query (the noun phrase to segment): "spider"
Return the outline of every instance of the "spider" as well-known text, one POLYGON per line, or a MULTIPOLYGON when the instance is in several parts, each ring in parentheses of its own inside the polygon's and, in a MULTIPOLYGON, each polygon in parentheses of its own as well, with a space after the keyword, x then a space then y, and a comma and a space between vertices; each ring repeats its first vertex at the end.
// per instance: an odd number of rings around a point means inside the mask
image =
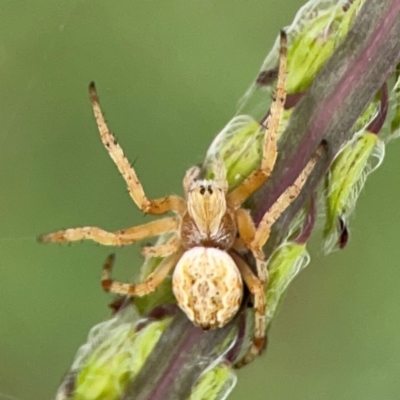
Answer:
POLYGON ((255 328, 253 342, 242 363, 250 362, 265 347, 266 315, 265 289, 268 284, 268 274, 265 257, 262 249, 270 234, 271 226, 298 195, 315 163, 315 157, 311 159, 295 181, 265 214, 256 228, 248 211, 242 207, 243 202, 247 199, 265 183, 273 170, 277 155, 277 134, 286 96, 285 88, 286 70, 286 34, 281 31, 278 80, 270 111, 270 115, 265 128, 261 165, 237 187, 229 191, 223 162, 217 159, 213 168, 214 179, 201 179, 201 168, 193 167, 187 171, 183 180, 184 198, 174 195, 156 199, 148 199, 134 169, 130 164, 116 140, 109 130, 103 115, 94 83, 89 84, 89 92, 94 114, 103 144, 125 180, 131 198, 145 214, 159 215, 172 211, 175 215, 114 232, 108 232, 96 227, 85 227, 63 230, 40 236, 40 242, 69 242, 87 239, 106 245, 119 246, 133 243, 140 240, 170 232, 171 236, 165 244, 143 247, 142 252, 145 256, 162 257, 162 262, 143 282, 136 284, 117 282, 110 277, 115 256, 110 256, 104 266, 101 279, 103 290, 121 295, 142 296, 153 292, 173 269, 172 286, 178 305, 195 325, 205 330, 223 327, 236 315, 242 302, 244 283, 254 299, 255 328), (251 252, 256 262, 256 274, 238 253, 244 248, 251 252))

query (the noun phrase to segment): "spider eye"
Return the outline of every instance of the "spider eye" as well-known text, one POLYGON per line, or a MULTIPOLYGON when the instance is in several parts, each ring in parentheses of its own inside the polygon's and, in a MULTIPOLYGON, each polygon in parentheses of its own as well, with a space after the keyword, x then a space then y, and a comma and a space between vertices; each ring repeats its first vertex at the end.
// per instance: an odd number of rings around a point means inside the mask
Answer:
POLYGON ((206 190, 204 186, 201 186, 200 189, 200 194, 203 195, 204 195, 204 194, 206 190))
POLYGON ((213 191, 211 187, 212 186, 208 186, 207 190, 210 195, 214 194, 213 193, 213 191))

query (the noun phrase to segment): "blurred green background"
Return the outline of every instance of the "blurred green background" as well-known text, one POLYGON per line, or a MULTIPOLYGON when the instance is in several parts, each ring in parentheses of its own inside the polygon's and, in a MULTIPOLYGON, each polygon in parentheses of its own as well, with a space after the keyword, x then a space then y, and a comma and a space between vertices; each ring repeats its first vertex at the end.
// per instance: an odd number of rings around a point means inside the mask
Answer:
MULTIPOLYGON (((254 0, 232 0, 72 1, 12 1, 2 0, 0 20, 0 180, 1 184, 0 265, 0 399, 36 400, 53 398, 59 382, 91 327, 109 316, 107 305, 110 299, 99 287, 100 266, 111 249, 87 243, 70 246, 39 245, 34 241, 37 234, 65 227, 95 225, 111 230, 142 223, 143 217, 129 198, 122 179, 101 145, 88 101, 87 88, 88 82, 95 79, 110 126, 136 167, 150 197, 180 192, 183 173, 189 166, 201 161, 212 139, 234 113, 236 103, 255 76, 279 29, 291 22, 302 1, 254 0)), ((347 249, 323 258, 315 239, 312 262, 292 286, 272 329, 268 351, 263 357, 238 373, 239 381, 230 399, 309 399, 400 399, 400 270, 399 266, 400 206, 399 141, 389 146, 384 164, 369 180, 357 207, 357 218, 353 219, 350 242, 347 249)), ((117 250, 117 278, 131 280, 141 262, 139 245, 117 250)))

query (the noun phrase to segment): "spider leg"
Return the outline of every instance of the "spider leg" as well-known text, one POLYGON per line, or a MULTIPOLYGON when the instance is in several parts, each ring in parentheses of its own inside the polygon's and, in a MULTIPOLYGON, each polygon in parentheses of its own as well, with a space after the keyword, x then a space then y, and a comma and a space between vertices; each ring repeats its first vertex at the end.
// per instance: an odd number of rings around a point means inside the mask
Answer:
POLYGON ((256 229, 253 221, 248 211, 242 208, 240 208, 235 211, 236 220, 240 236, 245 244, 249 244, 254 240, 256 229))
POLYGON ((133 296, 137 296, 141 297, 154 291, 159 286, 176 264, 183 253, 182 248, 169 257, 165 258, 157 267, 146 279, 144 282, 137 284, 132 284, 115 281, 111 279, 111 272, 115 258, 115 254, 111 254, 107 259, 104 265, 101 280, 101 285, 105 291, 120 295, 133 296))
POLYGON ((230 254, 234 260, 246 285, 254 298, 254 305, 255 321, 253 342, 247 353, 243 358, 236 366, 239 368, 250 362, 264 349, 266 340, 265 338, 266 334, 266 310, 265 291, 263 282, 256 276, 254 274, 246 262, 234 252, 230 252, 230 254))
POLYGON ((243 251, 248 250, 248 249, 245 244, 241 237, 236 237, 232 246, 232 248, 238 252, 242 252, 243 251))
POLYGON ((176 252, 180 245, 180 238, 176 235, 174 235, 165 243, 153 246, 147 246, 143 247, 141 252, 144 257, 166 257, 176 252))
POLYGON ((277 156, 277 136, 284 109, 284 105, 286 97, 285 83, 286 79, 286 64, 287 42, 286 33, 281 30, 280 41, 280 56, 278 78, 276 89, 270 109, 269 117, 266 123, 262 157, 260 166, 255 170, 237 187, 228 194, 228 199, 233 206, 237 207, 262 186, 269 177, 274 167, 277 156))
POLYGON ((256 228, 252 219, 248 211, 239 207, 235 212, 238 229, 240 236, 244 243, 247 248, 251 250, 257 262, 257 273, 258 277, 262 282, 266 282, 267 278, 267 271, 264 264, 259 261, 260 259, 264 260, 263 252, 255 248, 253 244, 255 238, 256 232, 256 228))
POLYGON ((113 232, 108 232, 96 227, 91 227, 73 228, 59 231, 39 236, 38 239, 39 242, 53 242, 57 243, 70 242, 84 240, 91 240, 104 245, 119 246, 133 243, 137 241, 148 237, 157 236, 165 232, 174 231, 178 229, 179 225, 179 219, 174 217, 165 218, 157 220, 141 225, 126 229, 113 232))
POLYGON ((323 148, 321 146, 310 160, 292 185, 285 190, 267 212, 263 216, 256 230, 254 238, 249 247, 256 259, 257 267, 257 271, 261 270, 267 272, 264 252, 262 249, 270 235, 271 227, 282 214, 298 196, 302 189, 320 156, 323 148))
POLYGON ((127 185, 130 196, 136 204, 143 212, 156 215, 165 213, 169 211, 173 211, 182 215, 185 210, 185 202, 181 197, 173 195, 157 199, 148 199, 134 169, 125 156, 122 149, 117 142, 115 138, 109 130, 100 106, 98 97, 94 83, 92 82, 89 87, 90 97, 94 114, 100 134, 103 143, 124 179, 127 185))
POLYGON ((310 160, 292 185, 285 190, 271 207, 264 215, 259 224, 252 244, 252 247, 256 249, 261 249, 269 237, 271 227, 275 222, 297 197, 306 182, 308 177, 312 171, 321 154, 320 148, 310 160))
POLYGON ((255 320, 254 335, 253 343, 246 355, 235 367, 239 368, 252 361, 263 349, 265 345, 266 325, 266 303, 265 292, 268 286, 269 276, 265 261, 265 256, 262 248, 269 236, 272 225, 287 208, 297 197, 320 156, 322 148, 319 148, 316 153, 308 163, 294 183, 283 193, 269 210, 264 215, 257 229, 255 229, 249 214, 245 210, 241 211, 237 210, 236 215, 240 235, 245 244, 252 252, 256 259, 258 277, 256 277, 244 260, 233 252, 229 252, 239 269, 245 283, 254 297, 255 320))

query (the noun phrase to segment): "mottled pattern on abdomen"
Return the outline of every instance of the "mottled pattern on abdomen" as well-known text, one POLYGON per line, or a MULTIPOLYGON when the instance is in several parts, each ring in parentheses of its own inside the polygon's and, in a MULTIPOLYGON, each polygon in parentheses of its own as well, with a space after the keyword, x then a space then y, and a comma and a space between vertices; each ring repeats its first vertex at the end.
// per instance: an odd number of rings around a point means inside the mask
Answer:
POLYGON ((236 314, 241 304, 243 289, 242 279, 238 269, 232 258, 225 251, 209 247, 195 247, 185 252, 175 268, 173 276, 173 290, 180 307, 194 324, 204 329, 210 329, 222 327, 236 314))

